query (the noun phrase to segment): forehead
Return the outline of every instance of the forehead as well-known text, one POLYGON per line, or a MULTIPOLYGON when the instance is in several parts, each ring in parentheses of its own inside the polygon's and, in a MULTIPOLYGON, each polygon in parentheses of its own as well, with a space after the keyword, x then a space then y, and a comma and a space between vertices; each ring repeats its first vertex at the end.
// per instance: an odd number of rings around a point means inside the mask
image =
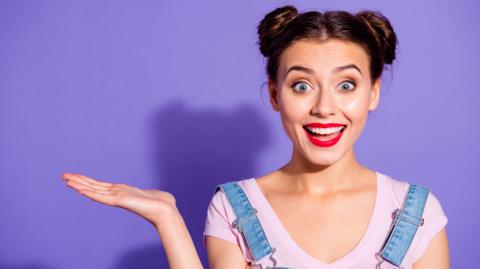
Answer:
POLYGON ((279 61, 279 73, 282 77, 286 72, 288 68, 294 65, 301 65, 309 68, 315 70, 316 73, 327 73, 332 71, 335 67, 356 64, 367 78, 369 74, 369 59, 367 54, 361 46, 353 42, 345 41, 331 38, 324 41, 308 40, 300 40, 287 47, 280 56, 279 61))

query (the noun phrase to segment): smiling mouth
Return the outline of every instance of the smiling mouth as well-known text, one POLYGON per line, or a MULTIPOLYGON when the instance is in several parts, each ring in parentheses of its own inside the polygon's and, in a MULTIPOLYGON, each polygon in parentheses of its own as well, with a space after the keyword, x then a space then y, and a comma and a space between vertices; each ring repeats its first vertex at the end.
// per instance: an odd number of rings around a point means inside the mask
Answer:
POLYGON ((331 147, 335 145, 342 137, 343 133, 347 126, 345 125, 338 126, 325 128, 315 128, 311 126, 305 125, 307 126, 303 126, 306 134, 310 142, 315 146, 324 148, 327 147, 331 147))
POLYGON ((320 140, 328 140, 335 137, 341 133, 346 129, 346 125, 342 125, 344 126, 335 127, 323 128, 314 128, 306 126, 302 127, 312 136, 318 138, 323 138, 320 140))

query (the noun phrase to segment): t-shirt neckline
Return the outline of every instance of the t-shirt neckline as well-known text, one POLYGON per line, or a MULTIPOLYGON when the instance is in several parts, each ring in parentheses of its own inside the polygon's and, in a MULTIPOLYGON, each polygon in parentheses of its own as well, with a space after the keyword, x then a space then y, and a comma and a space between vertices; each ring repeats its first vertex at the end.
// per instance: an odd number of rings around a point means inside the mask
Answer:
POLYGON ((292 246, 293 253, 301 260, 312 267, 325 269, 330 268, 343 268, 355 264, 360 256, 359 254, 367 249, 372 249, 374 252, 374 246, 368 242, 373 238, 374 226, 379 216, 380 207, 379 202, 384 191, 383 188, 382 174, 376 170, 376 193, 374 209, 366 230, 362 237, 355 247, 349 252, 343 256, 332 262, 328 263, 323 262, 312 256, 302 249, 292 238, 282 223, 258 185, 255 178, 250 179, 253 191, 257 193, 254 195, 261 200, 254 204, 259 207, 258 209, 268 213, 266 214, 274 217, 269 220, 274 226, 272 227, 278 227, 278 232, 287 245, 292 246))

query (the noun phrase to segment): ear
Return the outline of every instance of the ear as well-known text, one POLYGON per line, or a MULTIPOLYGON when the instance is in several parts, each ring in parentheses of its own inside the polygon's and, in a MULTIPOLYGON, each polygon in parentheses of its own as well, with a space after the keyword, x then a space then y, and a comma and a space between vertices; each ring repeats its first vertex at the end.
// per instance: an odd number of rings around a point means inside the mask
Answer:
POLYGON ((380 97, 380 78, 378 78, 374 83, 372 86, 372 88, 370 94, 369 111, 372 111, 376 109, 378 105, 380 97))
POLYGON ((272 107, 275 111, 279 111, 278 94, 275 84, 270 78, 268 81, 268 85, 269 97, 272 107))

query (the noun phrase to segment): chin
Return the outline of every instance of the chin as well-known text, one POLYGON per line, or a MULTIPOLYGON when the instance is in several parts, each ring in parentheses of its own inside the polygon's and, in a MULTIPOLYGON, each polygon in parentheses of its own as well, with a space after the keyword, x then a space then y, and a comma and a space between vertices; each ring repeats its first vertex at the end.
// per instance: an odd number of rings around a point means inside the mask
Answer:
POLYGON ((318 166, 319 168, 332 165, 339 161, 342 157, 337 155, 339 154, 334 154, 330 153, 328 154, 324 153, 326 154, 317 154, 314 156, 303 156, 305 157, 305 161, 308 161, 309 165, 312 166, 318 166))

